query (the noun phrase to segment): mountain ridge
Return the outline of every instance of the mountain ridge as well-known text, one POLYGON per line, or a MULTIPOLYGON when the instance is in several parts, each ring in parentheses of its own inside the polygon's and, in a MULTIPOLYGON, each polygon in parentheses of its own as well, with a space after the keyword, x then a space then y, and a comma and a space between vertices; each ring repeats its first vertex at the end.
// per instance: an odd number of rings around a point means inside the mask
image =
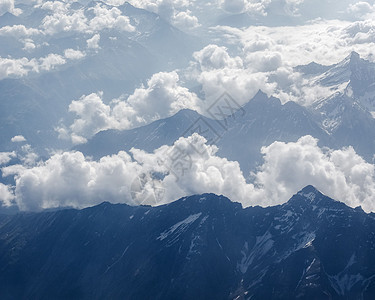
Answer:
POLYGON ((110 298, 175 299, 207 298, 224 299, 282 299, 299 298, 340 299, 344 297, 370 299, 375 295, 375 255, 369 249, 375 248, 375 217, 332 200, 311 187, 307 187, 292 197, 288 203, 272 207, 250 207, 243 209, 239 203, 231 202, 227 197, 208 194, 185 197, 167 205, 156 207, 132 207, 127 205, 103 203, 97 206, 80 210, 71 209, 54 212, 24 213, 11 217, 0 216, 0 294, 2 299, 26 298, 51 299, 75 298, 84 299, 110 298), (311 201, 311 193, 320 199, 320 208, 311 201))

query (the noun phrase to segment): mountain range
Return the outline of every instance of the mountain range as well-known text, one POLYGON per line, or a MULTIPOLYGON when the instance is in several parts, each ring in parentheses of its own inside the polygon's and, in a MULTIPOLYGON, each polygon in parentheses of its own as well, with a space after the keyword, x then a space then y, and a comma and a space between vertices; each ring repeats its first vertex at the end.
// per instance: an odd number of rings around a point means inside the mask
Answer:
POLYGON ((312 186, 307 186, 282 205, 267 208, 255 207, 242 208, 240 204, 231 201, 226 197, 209 194, 186 197, 167 205, 156 207, 143 206, 133 207, 121 204, 104 203, 97 206, 81 210, 68 209, 55 212, 25 213, 0 217, 0 299, 177 299, 373 299, 375 292, 375 214, 367 214, 359 208, 353 209, 322 194, 312 186))
POLYGON ((262 162, 261 147, 271 145, 274 141, 295 142, 303 135, 310 135, 318 139, 320 146, 326 146, 335 149, 351 146, 367 161, 372 162, 375 146, 375 120, 372 114, 375 109, 373 102, 374 98, 371 93, 375 76, 375 64, 362 59, 354 52, 340 63, 330 66, 312 64, 295 68, 315 84, 328 88, 334 92, 327 98, 321 99, 306 106, 290 101, 284 104, 277 98, 268 96, 260 91, 251 100, 235 113, 227 114, 225 119, 214 119, 210 116, 206 117, 189 110, 183 110, 173 116, 139 128, 124 131, 114 130, 103 131, 97 134, 85 144, 74 148, 97 159, 105 155, 114 154, 121 150, 128 150, 133 147, 151 151, 163 145, 171 145, 180 137, 196 132, 206 137, 209 143, 216 144, 219 148, 219 155, 240 163, 241 168, 246 175, 262 162), (232 147, 240 143, 242 147, 232 147))

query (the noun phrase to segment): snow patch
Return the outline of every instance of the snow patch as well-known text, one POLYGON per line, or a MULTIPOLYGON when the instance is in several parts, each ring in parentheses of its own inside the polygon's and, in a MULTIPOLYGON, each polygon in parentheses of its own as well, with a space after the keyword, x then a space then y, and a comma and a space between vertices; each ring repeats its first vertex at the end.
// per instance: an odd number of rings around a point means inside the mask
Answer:
POLYGON ((257 260, 258 260, 269 252, 273 246, 274 242, 272 239, 272 234, 268 231, 262 236, 260 236, 256 237, 256 242, 249 254, 248 244, 246 241, 241 252, 242 256, 241 262, 237 264, 237 268, 242 274, 246 273, 248 268, 252 264, 257 260))
POLYGON ((200 217, 202 213, 198 213, 198 214, 191 215, 182 221, 177 223, 171 227, 167 230, 161 233, 156 239, 162 241, 168 237, 173 234, 175 234, 178 236, 177 237, 182 233, 193 223, 200 217))

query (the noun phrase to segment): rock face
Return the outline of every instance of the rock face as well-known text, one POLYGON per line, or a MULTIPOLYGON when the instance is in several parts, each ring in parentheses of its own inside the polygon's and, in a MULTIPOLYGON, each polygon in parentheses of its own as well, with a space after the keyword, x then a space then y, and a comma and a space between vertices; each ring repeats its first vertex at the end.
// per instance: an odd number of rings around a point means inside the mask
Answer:
POLYGON ((352 209, 323 195, 310 185, 294 195, 287 204, 268 208, 252 207, 246 209, 224 197, 208 194, 186 197, 168 205, 157 207, 134 207, 104 203, 98 206, 82 210, 64 210, 55 212, 29 213, 0 217, 0 299, 227 299, 375 299, 375 219, 373 214, 367 214, 359 208, 352 209))

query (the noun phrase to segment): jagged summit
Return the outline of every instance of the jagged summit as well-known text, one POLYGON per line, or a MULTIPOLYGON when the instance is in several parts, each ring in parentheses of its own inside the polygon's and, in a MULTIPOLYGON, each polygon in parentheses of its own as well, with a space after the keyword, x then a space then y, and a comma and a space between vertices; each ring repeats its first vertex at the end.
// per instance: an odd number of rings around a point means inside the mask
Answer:
POLYGON ((308 207, 314 210, 316 206, 317 207, 325 209, 338 208, 338 207, 342 208, 347 207, 344 203, 337 201, 325 195, 312 185, 308 185, 296 194, 284 205, 287 206, 291 206, 300 208, 301 207, 308 207))
POLYGON ((300 191, 297 193, 300 195, 308 195, 312 194, 317 195, 322 195, 322 193, 312 185, 309 185, 305 187, 300 191))
POLYGON ((361 60, 363 60, 357 52, 353 51, 341 62, 341 64, 346 63, 353 64, 357 63, 361 60))
POLYGON ((272 106, 281 106, 281 100, 277 98, 272 96, 270 97, 265 93, 261 90, 259 90, 252 99, 245 104, 242 108, 243 110, 248 111, 250 112, 254 110, 254 105, 258 106, 267 107, 271 105, 272 106))
MULTIPOLYGON (((369 250, 374 249, 375 241, 374 233, 375 218, 357 210, 348 208, 338 209, 331 205, 328 209, 314 203, 311 207, 285 205, 265 208, 253 207, 242 209, 226 197, 209 194, 204 194, 183 198, 168 205, 153 207, 103 204, 83 210, 66 210, 57 212, 24 214, 11 217, 0 216, 0 299, 60 298, 79 299, 108 298, 115 299, 235 299, 242 295, 254 295, 253 299, 375 299, 375 252, 369 250)), ((309 195, 330 199, 311 186, 307 186, 297 196, 300 202, 309 195)))
POLYGON ((189 109, 182 109, 179 111, 174 115, 171 117, 194 117, 196 118, 201 116, 197 111, 189 109))

